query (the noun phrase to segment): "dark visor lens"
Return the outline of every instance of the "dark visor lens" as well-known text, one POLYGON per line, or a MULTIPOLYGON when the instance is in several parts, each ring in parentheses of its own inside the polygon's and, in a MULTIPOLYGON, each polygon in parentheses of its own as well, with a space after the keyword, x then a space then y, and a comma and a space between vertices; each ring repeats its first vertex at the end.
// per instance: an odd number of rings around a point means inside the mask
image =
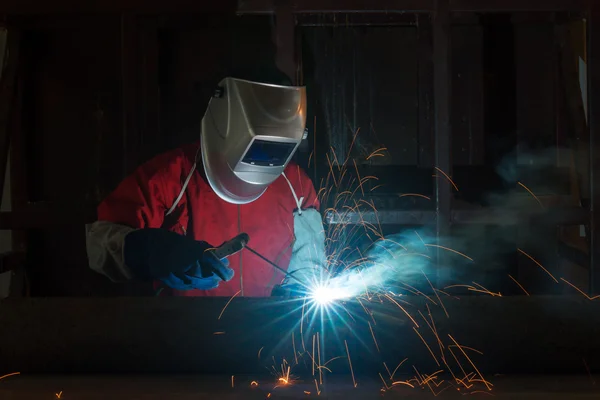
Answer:
POLYGON ((254 140, 251 146, 246 153, 242 161, 242 162, 253 165, 264 166, 283 166, 296 146, 296 143, 289 143, 275 142, 260 140, 254 140))

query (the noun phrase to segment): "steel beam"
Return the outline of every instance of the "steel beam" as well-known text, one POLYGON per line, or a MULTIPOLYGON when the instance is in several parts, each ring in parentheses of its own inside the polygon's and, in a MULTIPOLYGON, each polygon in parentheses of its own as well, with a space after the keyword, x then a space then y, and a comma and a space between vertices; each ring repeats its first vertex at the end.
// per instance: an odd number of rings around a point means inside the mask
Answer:
POLYGON ((17 92, 16 87, 19 62, 20 40, 21 34, 17 29, 12 29, 7 32, 6 46, 4 50, 4 54, 0 58, 3 62, 0 65, 0 190, 4 190, 5 177, 7 168, 11 134, 11 116, 14 117, 16 108, 17 92))
POLYGON ((590 293, 600 293, 600 158, 598 152, 598 146, 600 146, 600 7, 595 3, 588 18, 587 63, 588 99, 590 138, 590 189, 591 199, 590 206, 591 210, 590 231, 590 293))
MULTIPOLYGON (((273 364, 273 357, 281 363, 282 357, 293 363, 295 350, 312 349, 312 336, 321 326, 307 322, 307 310, 301 336, 299 324, 303 314, 302 303, 269 299, 234 298, 224 310, 229 298, 181 298, 145 297, 139 298, 46 298, 8 299, 0 302, 0 326, 11 329, 0 329, 0 370, 26 373, 207 373, 232 375, 263 372, 273 364)), ((435 337, 419 315, 419 310, 429 318, 427 302, 440 339, 445 346, 451 344, 449 333, 460 343, 484 352, 469 354, 478 369, 493 382, 493 374, 571 372, 585 374, 582 356, 592 372, 600 368, 600 302, 589 301, 584 296, 530 297, 496 297, 485 296, 442 297, 446 312, 423 297, 402 297, 403 308, 422 327, 418 330, 436 354, 440 352, 435 337)), ((347 302, 343 320, 333 312, 321 333, 328 359, 346 354, 344 339, 347 343, 356 375, 367 375, 376 380, 384 362, 395 365, 405 357, 409 359, 397 374, 414 374, 413 364, 419 371, 431 372, 445 368, 436 365, 427 348, 413 329, 414 324, 398 306, 390 302, 362 302, 373 314, 376 324, 357 302, 347 302), (378 353, 372 334, 377 337, 378 353)), ((349 373, 346 357, 327 365, 335 373, 349 373)), ((308 371, 299 366, 293 372, 300 374, 308 371)), ((470 364, 465 360, 463 367, 471 371, 470 364)))
MULTIPOLYGON (((59 0, 51 2, 40 0, 3 0, 0 4, 0 14, 17 15, 102 14, 116 14, 120 13, 139 14, 180 14, 203 13, 207 11, 205 2, 191 2, 183 0, 161 1, 154 0, 94 1, 59 0)), ((296 13, 311 13, 372 12, 377 13, 400 12, 433 12, 434 0, 391 0, 383 1, 355 0, 294 0, 292 5, 296 13)), ((562 11, 574 11, 586 9, 593 0, 451 0, 449 6, 451 12, 479 12, 562 11)), ((267 14, 274 13, 276 0, 238 0, 237 11, 241 14, 267 14)), ((211 11, 215 13, 235 12, 236 2, 231 0, 211 4, 211 11)))
POLYGON ((299 71, 296 59, 296 39, 295 34, 296 26, 295 17, 291 6, 290 1, 282 1, 276 6, 275 17, 275 42, 277 50, 276 57, 276 65, 291 79, 294 84, 298 84, 298 75, 299 71))
MULTIPOLYGON (((531 223, 548 225, 576 225, 589 223, 590 213, 584 208, 566 208, 548 209, 542 212, 537 210, 527 211, 510 210, 493 208, 477 210, 452 210, 450 214, 452 224, 516 225, 522 223, 531 223)), ((49 229, 55 227, 81 225, 95 221, 96 217, 95 207, 89 206, 77 207, 73 206, 31 205, 18 211, 6 212, 0 212, 0 229, 24 230, 31 229, 49 229)), ((376 215, 373 211, 357 212, 335 212, 329 211, 325 213, 325 219, 328 224, 359 224, 364 222, 379 225, 427 225, 436 223, 436 213, 432 211, 412 210, 380 210, 376 215)))
MULTIPOLYGON (((438 170, 435 177, 436 233, 438 242, 449 235, 451 219, 452 195, 452 187, 449 180, 445 175, 452 176, 452 145, 450 119, 451 80, 450 71, 450 19, 449 0, 435 0, 435 9, 433 15, 433 58, 434 122, 434 143, 435 165, 438 170)), ((437 254, 437 265, 448 266, 448 253, 438 249, 437 254)))
MULTIPOLYGON (((377 13, 400 12, 430 12, 433 8, 433 0, 411 0, 389 1, 381 1, 377 2, 366 0, 296 0, 291 2, 295 13, 362 13, 366 12, 377 13)), ((276 0, 239 0, 238 5, 238 14, 269 14, 274 13, 276 0)))
POLYGON ((396 27, 417 26, 421 27, 424 22, 416 19, 419 14, 395 13, 376 14, 368 13, 343 13, 341 14, 296 14, 297 26, 306 27, 322 27, 326 26, 337 27, 355 27, 359 26, 376 27, 396 27))
POLYGON ((584 11, 589 5, 592 0, 450 0, 450 7, 451 11, 464 12, 500 12, 504 13, 509 12, 542 12, 565 11, 584 11))
POLYGON ((418 166, 421 168, 434 168, 433 152, 433 108, 434 104, 433 83, 433 58, 432 35, 432 23, 430 14, 418 15, 418 87, 418 151, 418 166))
POLYGON ((376 213, 372 211, 358 212, 339 212, 327 211, 325 216, 328 224, 357 224, 366 223, 388 225, 424 225, 436 223, 436 213, 433 211, 412 211, 390 210, 383 210, 376 213))
POLYGON ((49 15, 77 15, 118 14, 122 13, 151 15, 156 14, 179 14, 204 13, 209 10, 213 13, 234 13, 236 8, 236 0, 227 0, 216 2, 212 2, 207 6, 207 2, 191 2, 187 0, 172 0, 168 1, 154 0, 91 0, 87 1, 69 0, 59 0, 51 2, 40 0, 3 0, 0 4, 0 14, 11 15, 38 15, 42 14, 49 15))
MULTIPOLYGON (((433 12, 435 0, 397 0, 393 1, 345 0, 295 0, 292 5, 296 13, 361 13, 368 12, 375 13, 408 12, 418 13, 423 12, 433 12)), ((526 12, 579 11, 586 10, 592 0, 449 0, 449 12, 526 12)), ((269 14, 275 12, 274 0, 239 0, 238 7, 238 14, 269 14)))
MULTIPOLYGON (((549 226, 554 225, 576 225, 588 223, 590 218, 590 212, 582 208, 574 207, 570 208, 557 208, 542 210, 515 210, 496 208, 486 208, 478 210, 450 210, 450 223, 456 224, 516 225, 526 223, 549 226)), ((427 225, 436 223, 436 212, 432 211, 408 210, 380 210, 376 215, 373 211, 357 212, 336 212, 328 211, 325 215, 328 224, 354 224, 369 223, 377 225, 427 225)))

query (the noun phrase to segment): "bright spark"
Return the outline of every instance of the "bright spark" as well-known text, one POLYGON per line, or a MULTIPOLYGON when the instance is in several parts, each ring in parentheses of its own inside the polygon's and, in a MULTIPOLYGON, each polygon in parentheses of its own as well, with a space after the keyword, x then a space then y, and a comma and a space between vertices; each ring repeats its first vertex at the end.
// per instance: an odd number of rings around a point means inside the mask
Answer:
POLYGON ((322 306, 327 306, 338 300, 346 299, 352 296, 348 292, 348 291, 342 288, 326 285, 319 285, 311 292, 311 298, 317 305, 322 306))

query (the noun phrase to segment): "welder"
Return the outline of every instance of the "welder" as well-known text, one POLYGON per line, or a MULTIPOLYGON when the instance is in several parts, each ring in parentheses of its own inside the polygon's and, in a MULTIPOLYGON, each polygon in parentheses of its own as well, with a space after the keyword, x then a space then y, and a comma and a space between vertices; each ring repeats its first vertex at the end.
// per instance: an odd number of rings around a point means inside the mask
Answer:
POLYGON ((292 86, 286 75, 275 69, 267 70, 234 73, 220 81, 202 119, 199 141, 156 157, 142 165, 122 182, 98 207, 98 221, 86 226, 89 267, 116 282, 137 281, 153 281, 156 288, 164 288, 163 293, 178 296, 231 296, 237 294, 255 297, 270 296, 274 287, 294 287, 300 284, 307 285, 320 274, 325 261, 325 237, 315 188, 305 172, 291 159, 305 136, 306 108, 306 92, 304 87, 292 86), (241 233, 247 233, 253 252, 242 250, 226 258, 215 257, 211 250, 241 233), (273 263, 288 271, 288 276, 271 267, 273 263))

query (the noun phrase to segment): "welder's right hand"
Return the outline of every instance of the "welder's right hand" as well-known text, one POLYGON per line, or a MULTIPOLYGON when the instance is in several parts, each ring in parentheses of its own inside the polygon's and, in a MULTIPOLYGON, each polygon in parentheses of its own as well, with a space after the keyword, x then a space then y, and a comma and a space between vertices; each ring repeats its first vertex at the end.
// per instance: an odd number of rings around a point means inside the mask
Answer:
POLYGON ((133 231, 125 236, 124 255, 126 265, 130 268, 137 279, 146 280, 158 279, 170 287, 177 290, 185 290, 198 289, 207 290, 216 288, 223 281, 230 281, 235 273, 229 268, 227 260, 219 260, 209 250, 213 248, 210 244, 192 239, 164 229, 147 228, 133 231))
POLYGON ((228 267, 229 263, 226 258, 221 260, 211 257, 210 259, 198 261, 195 265, 190 266, 187 270, 182 273, 171 273, 165 278, 158 278, 165 284, 171 288, 178 290, 191 290, 193 289, 208 290, 217 288, 223 280, 219 275, 223 276, 227 271, 231 271, 230 276, 233 277, 233 271, 228 267), (215 273, 214 270, 219 270, 219 274, 215 273))

